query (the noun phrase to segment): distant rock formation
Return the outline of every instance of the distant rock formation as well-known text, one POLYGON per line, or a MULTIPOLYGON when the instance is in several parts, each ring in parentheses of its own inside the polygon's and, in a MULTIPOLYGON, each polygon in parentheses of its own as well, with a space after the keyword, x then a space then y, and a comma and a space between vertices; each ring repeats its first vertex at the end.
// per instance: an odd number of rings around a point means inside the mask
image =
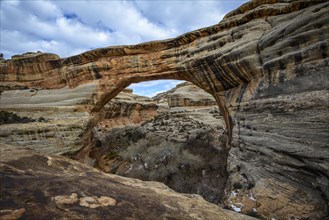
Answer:
POLYGON ((217 103, 214 97, 213 97, 208 93, 204 91, 197 86, 189 82, 187 82, 178 85, 174 88, 167 92, 161 93, 152 98, 160 104, 163 103, 167 103, 169 107, 177 107, 200 106, 204 106, 217 105, 217 103))
POLYGON ((94 129, 103 130, 101 131, 106 132, 114 128, 118 128, 120 127, 138 125, 146 121, 153 119, 157 112, 158 106, 151 98, 141 96, 133 94, 131 89, 127 90, 127 89, 120 93, 108 103, 104 107, 100 113, 99 120, 94 129))

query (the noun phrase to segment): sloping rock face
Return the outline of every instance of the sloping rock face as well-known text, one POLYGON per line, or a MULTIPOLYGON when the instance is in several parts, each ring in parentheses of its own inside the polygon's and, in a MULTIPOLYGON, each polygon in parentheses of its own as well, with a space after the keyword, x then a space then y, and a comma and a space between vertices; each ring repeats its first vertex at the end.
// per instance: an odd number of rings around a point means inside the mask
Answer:
MULTIPOLYGON (((215 97, 226 123, 227 138, 226 151, 230 150, 229 163, 229 183, 227 187, 226 205, 241 205, 241 212, 256 211, 261 218, 287 218, 322 219, 328 216, 329 191, 328 186, 328 163, 329 159, 328 140, 328 77, 329 2, 317 0, 255 0, 245 4, 227 15, 219 24, 188 33, 173 39, 129 46, 101 48, 61 60, 51 54, 41 54, 9 60, 0 61, 0 78, 2 90, 29 89, 55 89, 67 87, 72 89, 84 84, 94 82, 98 85, 94 92, 92 109, 93 119, 92 125, 97 123, 99 110, 129 84, 154 79, 177 79, 190 81, 215 97), (252 200, 251 204, 247 205, 247 201, 252 200)), ((87 156, 91 148, 87 147, 81 156, 87 156)))
POLYGON ((1 169, 1 178, 0 219, 105 219, 210 219, 220 219, 224 220, 243 219, 248 220, 253 218, 222 209, 215 205, 207 202, 197 195, 189 195, 179 194, 171 190, 163 184, 155 182, 145 182, 113 175, 109 175, 75 161, 59 156, 50 156, 37 153, 31 150, 17 148, 8 146, 2 146, 1 169))
POLYGON ((8 144, 18 146, 29 147, 41 151, 53 154, 63 154, 75 152, 80 149, 83 144, 82 137, 89 122, 91 117, 87 110, 93 107, 93 98, 97 85, 96 83, 88 83, 72 89, 66 88, 50 90, 27 89, 19 90, 5 91, 1 93, 0 104, 0 110, 8 112, 13 112, 21 117, 31 118, 35 122, 23 123, 8 123, 0 125, 0 144, 8 144))
MULTIPOLYGON (((82 136, 85 134, 86 128, 92 117, 89 111, 93 108, 95 92, 97 84, 93 83, 88 83, 72 89, 64 88, 60 89, 48 90, 29 89, 6 91, 2 92, 0 102, 0 108, 5 114, 0 115, 2 123, 0 123, 0 144, 9 144, 15 146, 25 146, 40 151, 52 154, 72 154, 80 149, 84 145, 82 136), (11 116, 5 113, 13 113, 22 120, 8 120, 11 116)), ((129 125, 136 125, 153 118, 157 111, 157 105, 150 99, 132 94, 132 90, 126 89, 104 107, 99 115, 99 122, 93 129, 107 129, 129 125)))
POLYGON ((329 76, 328 55, 328 3, 309 8, 306 12, 302 11, 283 16, 279 20, 275 17, 267 18, 267 22, 272 28, 261 37, 258 45, 262 67, 262 77, 225 92, 235 126, 233 131, 232 148, 229 155, 228 161, 229 181, 227 191, 226 205, 237 203, 243 205, 242 212, 257 212, 260 217, 280 219, 322 219, 328 217, 329 185, 329 150, 328 101, 329 96, 328 89, 329 76))
POLYGON ((215 99, 208 93, 204 91, 197 86, 189 82, 187 82, 178 85, 174 88, 169 91, 157 95, 152 99, 158 102, 158 104, 167 103, 169 107, 177 107, 200 106, 206 106, 217 105, 217 103, 215 99))

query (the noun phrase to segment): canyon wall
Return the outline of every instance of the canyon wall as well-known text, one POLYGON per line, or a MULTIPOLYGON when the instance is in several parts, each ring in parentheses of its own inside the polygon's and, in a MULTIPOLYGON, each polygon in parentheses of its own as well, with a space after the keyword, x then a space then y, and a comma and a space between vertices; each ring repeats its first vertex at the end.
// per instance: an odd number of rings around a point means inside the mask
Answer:
POLYGON ((227 195, 226 204, 237 203, 244 207, 244 212, 252 212, 256 211, 264 218, 286 219, 290 218, 307 219, 321 219, 328 215, 329 187, 329 147, 328 104, 329 92, 328 39, 329 29, 328 2, 302 11, 296 12, 280 17, 267 17, 266 21, 271 28, 263 34, 258 43, 257 49, 260 55, 262 77, 224 92, 234 124, 232 142, 232 146, 228 160, 229 181, 227 187, 227 195))
POLYGON ((26 117, 35 121, 28 123, 6 123, 0 124, 0 144, 9 144, 15 146, 22 146, 53 154, 63 154, 75 152, 80 149, 83 144, 82 138, 86 128, 90 120, 91 116, 87 111, 93 107, 93 96, 96 90, 97 83, 88 83, 72 89, 66 88, 49 90, 41 89, 29 89, 2 91, 0 101, 0 110, 4 112, 12 112, 19 117, 26 117))
MULTIPOLYGON (((226 149, 229 153, 228 164, 229 177, 224 204, 239 206, 242 212, 257 214, 260 218, 299 218, 322 219, 328 216, 329 195, 328 184, 329 157, 328 142, 328 79, 329 2, 324 0, 254 0, 243 5, 225 16, 221 22, 213 26, 194 31, 172 39, 129 46, 110 47, 97 49, 64 59, 52 54, 30 54, 8 60, 0 61, 0 75, 1 107, 9 101, 6 97, 14 96, 18 89, 33 90, 44 90, 69 89, 73 91, 86 84, 97 84, 89 93, 90 101, 81 114, 89 113, 93 116, 87 127, 91 128, 98 123, 103 106, 131 83, 159 79, 177 79, 189 81, 211 94, 216 100, 226 122, 226 149)), ((80 156, 88 156, 88 146, 80 156)), ((91 133, 85 132, 85 136, 91 133)))
POLYGON ((137 95, 132 93, 133 91, 129 89, 125 89, 109 102, 106 104, 99 114, 99 118, 97 123, 94 128, 98 130, 98 133, 105 133, 109 131, 114 128, 118 128, 128 126, 140 125, 142 123, 149 120, 153 119, 156 114, 158 109, 158 105, 150 98, 137 95))

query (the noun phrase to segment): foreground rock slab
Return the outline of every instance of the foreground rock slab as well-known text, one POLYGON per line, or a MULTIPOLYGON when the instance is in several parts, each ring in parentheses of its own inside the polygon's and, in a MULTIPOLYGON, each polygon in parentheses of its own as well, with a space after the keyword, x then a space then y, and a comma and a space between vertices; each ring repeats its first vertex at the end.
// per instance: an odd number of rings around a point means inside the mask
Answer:
POLYGON ((1 148, 1 178, 0 219, 56 219, 60 218, 67 219, 224 219, 253 219, 253 218, 219 208, 217 205, 206 202, 201 196, 180 194, 173 191, 163 184, 155 182, 145 182, 113 175, 108 175, 88 166, 60 156, 47 156, 30 150, 14 148, 8 145, 1 148))

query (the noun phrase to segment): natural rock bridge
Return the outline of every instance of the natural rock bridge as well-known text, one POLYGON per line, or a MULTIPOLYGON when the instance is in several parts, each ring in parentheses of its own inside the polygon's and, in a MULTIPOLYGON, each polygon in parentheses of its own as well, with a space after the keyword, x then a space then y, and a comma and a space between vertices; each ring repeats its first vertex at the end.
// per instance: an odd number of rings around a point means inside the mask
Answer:
POLYGON ((16 88, 21 87, 51 89, 68 86, 71 88, 94 80, 98 80, 97 94, 94 111, 100 110, 107 102, 132 83, 160 79, 173 79, 190 81, 211 94, 215 97, 225 117, 230 137, 231 135, 232 125, 227 107, 229 97, 224 98, 224 91, 243 86, 239 99, 244 95, 245 90, 249 91, 249 96, 255 95, 255 89, 261 81, 267 88, 287 79, 295 77, 298 73, 307 71, 304 60, 305 58, 310 63, 326 57, 326 45, 328 34, 325 30, 326 26, 326 8, 320 11, 326 4, 319 5, 319 11, 316 7, 311 13, 303 8, 317 4, 322 1, 292 1, 288 3, 274 4, 278 1, 255 1, 246 4, 225 16, 222 22, 216 25, 185 34, 174 39, 146 43, 133 46, 123 46, 103 48, 90 51, 69 58, 61 59, 56 55, 47 54, 19 59, 13 59, 1 66, 1 81, 9 87, 16 88), (261 7, 265 2, 269 2, 269 7, 261 7), (320 49, 324 54, 318 53, 320 49))
POLYGON ((90 82, 97 82, 94 91, 92 112, 97 119, 97 114, 107 102, 132 83, 160 79, 173 79, 190 81, 214 96, 224 116, 227 128, 227 149, 231 149, 228 170, 231 174, 227 190, 237 190, 242 201, 252 192, 257 198, 259 212, 264 216, 270 216, 271 210, 277 209, 276 216, 282 217, 289 213, 290 217, 307 217, 318 219, 328 215, 329 190, 328 185, 329 155, 328 144, 328 89, 329 67, 328 63, 329 15, 329 2, 325 0, 254 0, 227 14, 221 22, 216 25, 194 31, 169 40, 150 42, 132 46, 120 46, 95 49, 72 57, 60 59, 56 54, 38 54, 12 57, 13 59, 0 62, 0 90, 33 89, 57 89, 65 87, 74 88, 90 82), (237 189, 233 184, 237 182, 244 184, 237 189))

